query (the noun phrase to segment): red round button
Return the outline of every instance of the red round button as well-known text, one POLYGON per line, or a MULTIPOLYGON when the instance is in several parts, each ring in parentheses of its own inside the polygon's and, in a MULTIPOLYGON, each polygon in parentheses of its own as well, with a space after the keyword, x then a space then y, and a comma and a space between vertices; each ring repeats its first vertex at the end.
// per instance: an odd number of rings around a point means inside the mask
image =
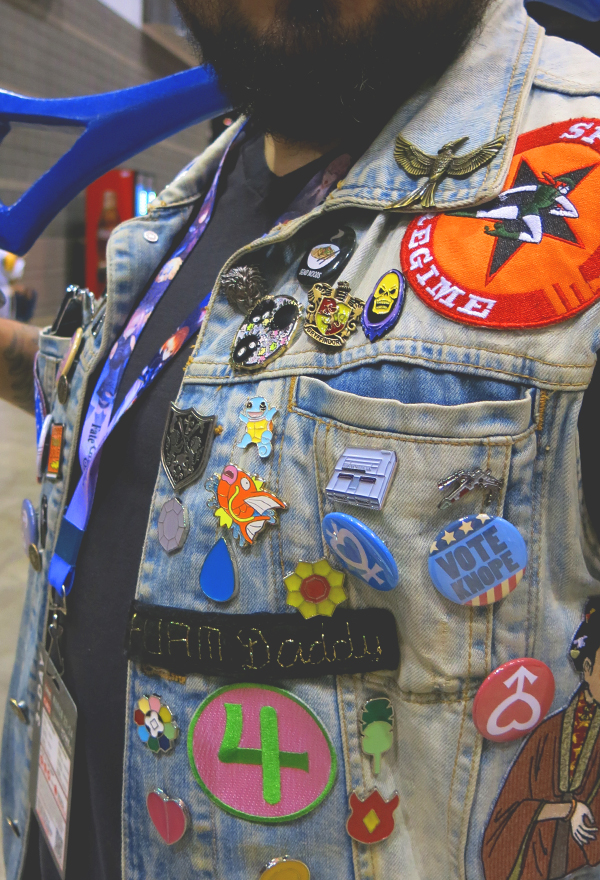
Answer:
POLYGON ((533 658, 518 658, 501 665, 486 678, 477 692, 473 705, 473 718, 476 728, 485 738, 499 742, 514 740, 526 735, 542 721, 549 710, 554 697, 555 685, 553 674, 549 667, 541 661, 533 658))

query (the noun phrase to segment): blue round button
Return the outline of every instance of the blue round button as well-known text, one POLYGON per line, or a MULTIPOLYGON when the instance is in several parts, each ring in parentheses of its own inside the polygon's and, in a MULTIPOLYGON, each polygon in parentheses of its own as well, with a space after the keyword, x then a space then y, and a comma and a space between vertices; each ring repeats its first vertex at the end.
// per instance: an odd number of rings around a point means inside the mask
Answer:
POLYGON ((23 546, 26 555, 29 555, 29 549, 30 545, 37 545, 38 541, 38 534, 37 515, 33 504, 30 500, 26 499, 22 502, 21 515, 21 526, 23 546))
POLYGON ((339 561, 350 573, 358 577, 371 587, 380 591, 389 591, 397 585, 399 577, 398 568, 392 555, 382 540, 369 528, 359 520, 345 513, 329 513, 322 520, 322 530, 326 543, 339 561))
POLYGON ((522 578, 527 564, 527 550, 525 542, 517 528, 507 521, 499 517, 491 517, 484 513, 465 517, 450 524, 438 534, 430 549, 428 564, 430 575, 435 586, 442 595, 458 604, 476 606, 487 605, 505 597, 516 587, 522 578))

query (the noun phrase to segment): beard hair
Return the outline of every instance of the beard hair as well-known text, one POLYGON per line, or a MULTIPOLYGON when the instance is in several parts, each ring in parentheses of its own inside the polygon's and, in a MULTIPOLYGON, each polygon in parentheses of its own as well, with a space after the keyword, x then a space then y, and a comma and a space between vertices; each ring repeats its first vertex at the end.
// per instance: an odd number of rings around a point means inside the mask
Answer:
POLYGON ((368 19, 352 26, 341 21, 337 9, 339 0, 280 0, 272 23, 264 33, 255 34, 234 0, 176 0, 181 14, 201 52, 203 60, 214 66, 221 86, 237 111, 249 116, 257 127, 279 139, 299 143, 321 145, 379 130, 397 108, 427 80, 436 80, 457 56, 481 20, 489 0, 383 0, 368 19))

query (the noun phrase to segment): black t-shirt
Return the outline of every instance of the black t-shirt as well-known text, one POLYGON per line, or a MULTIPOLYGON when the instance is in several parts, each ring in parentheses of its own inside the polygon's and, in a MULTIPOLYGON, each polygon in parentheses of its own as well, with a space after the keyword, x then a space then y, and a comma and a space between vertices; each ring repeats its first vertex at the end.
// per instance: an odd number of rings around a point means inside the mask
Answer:
MULTIPOLYGON (((159 467, 162 436, 171 401, 177 397, 187 359, 193 347, 193 339, 169 363, 120 422, 104 446, 92 512, 78 558, 75 581, 68 602, 68 617, 62 642, 65 665, 65 681, 79 709, 67 873, 68 880, 115 880, 120 877, 121 800, 127 665, 123 647, 129 607, 133 599, 154 486, 159 467)), ((166 339, 209 292, 222 266, 236 250, 267 233, 314 174, 332 159, 331 153, 281 178, 270 172, 264 158, 262 135, 250 134, 233 147, 223 170, 213 215, 207 228, 151 316, 138 341, 122 377, 115 404, 115 412, 129 388, 166 339)), ((41 876, 41 880, 59 880, 48 848, 34 826, 25 880, 34 880, 41 876)), ((89 386, 88 398, 100 373, 99 369, 89 386)))
MULTIPOLYGON (((160 460, 160 445, 170 402, 177 397, 185 365, 194 343, 192 339, 172 360, 121 421, 104 446, 93 509, 79 555, 74 586, 68 601, 68 618, 63 639, 65 681, 79 709, 67 874, 67 880, 118 880, 120 873, 121 805, 127 665, 123 647, 128 610, 134 595, 150 506, 160 460)), ((280 179, 270 172, 264 160, 262 135, 249 135, 231 150, 222 175, 213 216, 206 230, 150 318, 125 369, 115 404, 115 411, 126 392, 160 346, 210 290, 221 267, 235 251, 267 232, 314 174, 332 158, 329 154, 280 179)), ((596 370, 590 391, 586 394, 580 420, 585 496, 597 534, 600 530, 600 477, 595 442, 600 376, 596 370)), ((24 880, 60 880, 50 854, 33 821, 24 880)), ((99 369, 89 386, 88 398, 100 373, 99 369)))

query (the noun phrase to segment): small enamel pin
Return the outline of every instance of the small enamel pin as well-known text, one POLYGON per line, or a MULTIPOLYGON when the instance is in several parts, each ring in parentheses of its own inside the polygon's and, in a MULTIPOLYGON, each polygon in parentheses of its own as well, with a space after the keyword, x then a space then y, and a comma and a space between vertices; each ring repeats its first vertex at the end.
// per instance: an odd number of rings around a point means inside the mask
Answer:
POLYGON ((397 461, 396 453, 392 451, 367 448, 347 448, 337 461, 334 472, 325 490, 327 496, 336 501, 377 510, 382 509, 395 473, 397 461))
POLYGON ((259 880, 310 880, 310 872, 306 864, 290 857, 286 856, 274 858, 262 869, 259 880))
POLYGON ((231 528, 240 545, 251 544, 267 523, 276 524, 276 511, 286 509, 287 505, 279 498, 266 490, 264 481, 241 470, 229 463, 223 470, 221 475, 215 474, 204 484, 213 497, 208 503, 223 528, 231 528))
MULTIPOLYGON (((183 409, 171 402, 170 410, 163 435, 161 447, 161 462, 174 491, 179 492, 200 478, 204 472, 209 458, 216 430, 216 416, 204 417, 193 408, 183 409)), ((162 506, 157 525, 159 542, 167 554, 182 550, 188 535, 190 526, 189 513, 178 496, 167 500, 162 506)))
POLYGON ((468 141, 469 137, 463 137, 442 146, 434 156, 426 153, 399 134, 394 149, 394 158, 401 169, 409 175, 416 177, 428 177, 426 181, 393 206, 398 209, 418 204, 424 208, 435 207, 435 191, 445 177, 462 178, 469 176, 480 168, 491 162, 504 145, 505 139, 504 134, 463 156, 455 156, 456 152, 468 141))
POLYGON ((148 814, 157 831, 165 844, 172 845, 178 842, 184 835, 190 824, 190 814, 185 804, 181 799, 169 797, 163 790, 157 788, 148 794, 146 801, 148 814))
POLYGON ((383 754, 391 749, 393 745, 394 723, 394 715, 393 708, 389 699, 385 697, 379 697, 366 701, 361 716, 361 745, 363 753, 373 758, 373 774, 378 775, 381 770, 381 758, 383 754))
POLYGON ((216 416, 203 416, 193 408, 182 409, 172 402, 163 435, 161 449, 161 461, 174 491, 179 492, 202 476, 209 458, 215 434, 216 416))
POLYGON ((210 550, 203 562, 199 577, 200 588, 207 598, 218 603, 224 603, 230 601, 238 593, 238 579, 236 565, 225 540, 222 536, 210 550))
POLYGON ((304 331, 312 338, 323 345, 333 349, 341 348, 356 329, 364 307, 362 300, 351 296, 349 283, 341 280, 335 288, 328 284, 322 283, 315 284, 308 293, 309 301, 304 327, 304 331))
POLYGON ((134 718, 139 738, 153 753, 157 755, 171 751, 179 734, 179 729, 168 706, 164 703, 157 694, 141 697, 137 702, 134 714, 134 718))
POLYGON ((501 490, 502 482, 494 477, 489 470, 484 471, 479 467, 469 471, 456 471, 438 483, 439 492, 447 492, 438 505, 438 509, 445 509, 469 492, 479 488, 486 490, 485 503, 490 504, 494 491, 501 490))
POLYGON ((64 436, 64 424, 53 423, 50 430, 50 435, 48 455, 46 466, 46 479, 53 480, 58 480, 61 475, 62 452, 64 436))
POLYGON ((185 507, 178 498, 170 498, 162 506, 157 525, 159 542, 167 554, 182 549, 188 536, 190 526, 189 515, 185 507))
POLYGON ((283 354, 291 342, 297 327, 300 315, 300 306, 293 297, 281 294, 276 296, 262 298, 249 312, 236 334, 231 351, 230 362, 233 369, 238 371, 253 372, 261 369, 273 360, 283 354))
POLYGON ((391 329, 398 321, 404 303, 405 291, 405 283, 404 276, 398 270, 390 270, 381 277, 366 302, 361 318, 361 323, 365 334, 370 341, 378 339, 391 329))
POLYGON ((345 576, 343 572, 333 569, 324 557, 315 563, 299 562, 293 573, 289 574, 283 579, 287 592, 286 603, 299 611, 306 620, 318 615, 331 616, 339 604, 348 599, 343 587, 345 576))
POLYGON ((369 844, 380 842, 390 836, 394 829, 395 825, 393 813, 399 804, 399 797, 396 792, 388 802, 383 798, 379 791, 375 788, 363 801, 354 790, 350 795, 349 804, 351 814, 347 821, 346 826, 349 836, 360 843, 369 844))
POLYGON ((220 287, 232 307, 245 314, 256 305, 266 292, 266 284, 258 268, 254 266, 239 266, 231 269, 222 275, 220 282, 220 287))
POLYGON ((239 415, 240 420, 246 424, 246 433, 237 447, 245 448, 253 443, 257 445, 259 456, 264 459, 269 456, 272 450, 273 426, 273 419, 277 412, 276 407, 270 407, 264 397, 257 396, 249 398, 239 415))

